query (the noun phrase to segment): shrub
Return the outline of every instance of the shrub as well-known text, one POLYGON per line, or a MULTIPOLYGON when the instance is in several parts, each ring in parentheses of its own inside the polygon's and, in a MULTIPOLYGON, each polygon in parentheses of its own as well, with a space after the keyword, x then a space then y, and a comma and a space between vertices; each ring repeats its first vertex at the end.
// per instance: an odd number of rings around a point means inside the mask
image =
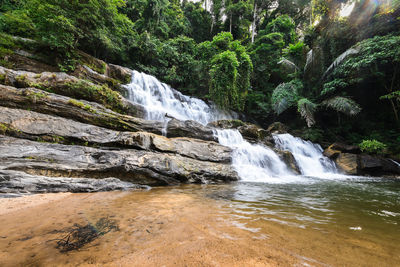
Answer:
POLYGON ((387 146, 383 143, 374 139, 370 140, 364 140, 359 144, 361 151, 368 153, 377 154, 383 154, 387 146))

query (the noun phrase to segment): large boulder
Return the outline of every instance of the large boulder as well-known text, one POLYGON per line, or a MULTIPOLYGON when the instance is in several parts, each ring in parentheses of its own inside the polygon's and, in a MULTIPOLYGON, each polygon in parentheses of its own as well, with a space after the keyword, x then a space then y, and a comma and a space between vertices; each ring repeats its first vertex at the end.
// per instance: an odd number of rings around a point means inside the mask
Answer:
POLYGON ((395 176, 400 175, 400 164, 390 159, 384 158, 380 156, 368 155, 364 154, 340 153, 335 160, 338 167, 347 174, 354 175, 360 175, 383 176, 387 175, 391 176, 395 176))
POLYGON ((381 173, 383 168, 382 161, 380 158, 369 155, 363 154, 359 156, 359 168, 360 172, 365 173, 371 174, 372 173, 381 173))
POLYGON ((187 138, 175 138, 171 139, 147 132, 120 132, 74 121, 69 119, 39 113, 30 111, 0 107, 0 133, 2 132, 16 136, 33 140, 38 140, 71 144, 76 143, 107 146, 130 147, 148 150, 156 150, 164 152, 175 153, 185 156, 201 160, 220 162, 230 162, 231 158, 231 149, 220 145, 214 142, 187 138))
POLYGON ((339 142, 335 142, 329 147, 333 150, 335 150, 346 153, 360 154, 361 152, 359 146, 353 145, 349 145, 339 142))
POLYGON ((354 175, 358 174, 358 157, 356 154, 346 153, 340 153, 336 159, 335 162, 338 167, 347 174, 354 175))
POLYGON ((112 177, 135 184, 148 185, 168 185, 182 183, 208 183, 238 181, 238 176, 229 163, 219 163, 199 160, 186 157, 177 154, 173 154, 131 149, 119 150, 100 149, 96 148, 72 145, 66 145, 36 142, 4 136, 0 136, 0 170, 8 170, 21 171, 33 175, 52 177, 87 178, 105 178, 112 177))
POLYGON ((380 156, 376 156, 364 154, 360 154, 362 155, 359 155, 359 166, 360 174, 365 174, 377 176, 388 175, 400 175, 400 165, 396 162, 390 159, 384 158, 380 156))
POLYGON ((333 160, 335 160, 341 153, 341 151, 333 149, 332 146, 330 146, 324 150, 323 155, 333 160))
POLYGON ((131 79, 132 75, 132 70, 128 68, 112 64, 108 64, 107 67, 106 73, 108 77, 118 80, 122 83, 125 84, 129 83, 131 79))
POLYGON ((187 137, 200 139, 207 140, 216 140, 214 133, 212 128, 204 126, 198 122, 189 120, 183 121, 178 120, 172 117, 167 123, 165 130, 168 137, 187 137))
POLYGON ((290 170, 291 170, 296 174, 301 174, 301 171, 293 155, 290 151, 285 150, 283 151, 276 151, 279 156, 281 160, 285 162, 286 166, 288 166, 290 170))
POLYGON ((275 122, 271 124, 270 124, 268 128, 267 129, 268 132, 272 134, 284 134, 288 132, 288 127, 284 124, 280 122, 275 122))

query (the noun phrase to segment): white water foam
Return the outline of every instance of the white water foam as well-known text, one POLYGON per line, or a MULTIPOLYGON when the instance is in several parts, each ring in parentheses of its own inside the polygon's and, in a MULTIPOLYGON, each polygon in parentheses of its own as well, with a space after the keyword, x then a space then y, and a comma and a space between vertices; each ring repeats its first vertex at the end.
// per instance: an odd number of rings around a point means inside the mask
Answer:
POLYGON ((216 107, 207 105, 205 102, 199 99, 186 96, 173 89, 168 85, 159 81, 153 76, 135 71, 133 71, 132 79, 131 83, 125 86, 128 92, 128 99, 134 103, 143 106, 146 112, 146 116, 145 119, 149 120, 164 121, 168 117, 173 117, 179 120, 193 120, 205 125, 212 121, 235 118, 237 114, 220 111, 216 107))
POLYGON ((239 131, 235 129, 226 129, 224 130, 215 130, 215 134, 218 138, 219 143, 222 145, 227 146, 233 149, 232 164, 242 181, 257 182, 279 183, 286 182, 292 182, 299 179, 291 172, 275 152, 269 148, 258 144, 251 144, 245 140, 243 138, 239 131))
POLYGON ((323 150, 320 145, 312 143, 313 142, 302 140, 301 138, 295 137, 289 134, 281 134, 277 135, 273 135, 275 142, 276 147, 281 150, 286 150, 290 151, 293 155, 299 167, 302 174, 309 176, 324 176, 327 174, 337 174, 338 172, 337 168, 333 161, 323 155, 323 150))

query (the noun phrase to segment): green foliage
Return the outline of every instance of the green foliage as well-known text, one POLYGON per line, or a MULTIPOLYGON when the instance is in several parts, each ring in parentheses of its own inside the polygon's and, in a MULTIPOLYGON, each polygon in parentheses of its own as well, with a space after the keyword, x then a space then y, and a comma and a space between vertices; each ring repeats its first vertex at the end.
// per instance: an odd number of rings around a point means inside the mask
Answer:
POLYGON ((346 88, 348 85, 348 84, 345 80, 341 79, 335 79, 331 81, 326 83, 323 85, 323 89, 320 94, 322 96, 324 96, 333 93, 338 89, 346 88))
POLYGON ((274 112, 279 115, 280 114, 289 108, 294 106, 296 105, 299 98, 299 91, 301 91, 303 87, 302 83, 298 80, 294 80, 292 81, 287 83, 283 83, 277 86, 274 90, 272 94, 271 101, 274 112))
POLYGON ((381 99, 392 99, 396 100, 400 102, 400 90, 396 91, 395 91, 389 94, 384 95, 379 98, 381 99))
POLYGON ((12 38, 8 35, 3 33, 0 33, 0 65, 6 66, 6 68, 9 64, 10 63, 5 60, 6 56, 13 54, 13 49, 16 48, 16 45, 12 38))
POLYGON ((211 80, 209 93, 212 100, 220 107, 224 109, 232 108, 237 109, 240 107, 240 98, 236 82, 238 74, 237 68, 239 67, 239 63, 234 52, 229 51, 225 51, 213 57, 211 64, 210 74, 211 80))
POLYGON ((267 33, 280 33, 283 35, 283 39, 285 43, 285 45, 289 45, 291 43, 295 43, 296 35, 295 28, 295 24, 292 18, 291 18, 287 15, 282 15, 274 19, 266 26, 265 30, 261 31, 260 30, 260 34, 267 33))
POLYGON ((323 135, 324 131, 322 129, 314 127, 310 128, 307 128, 302 131, 301 137, 306 140, 310 140, 310 141, 315 143, 316 142, 320 143, 323 139, 323 135))
POLYGON ((283 35, 280 33, 270 33, 265 35, 258 37, 253 45, 252 45, 250 54, 253 63, 255 67, 252 80, 253 80, 253 86, 259 91, 265 91, 265 89, 269 87, 268 85, 269 79, 272 73, 278 71, 278 62, 281 56, 281 50, 283 49, 284 45, 283 35))
POLYGON ((2 15, 0 18, 0 31, 9 33, 9 34, 21 36, 26 37, 33 37, 35 30, 35 26, 28 14, 27 10, 10 10, 2 15))
POLYGON ((388 67, 392 64, 400 63, 400 50, 397 48, 400 47, 400 36, 386 35, 388 36, 377 36, 363 41, 357 44, 359 52, 347 58, 340 64, 336 67, 332 74, 332 78, 342 78, 348 80, 349 84, 354 83, 358 83, 367 78, 374 76, 379 79, 384 83, 385 80, 391 82, 391 80, 393 73, 384 70, 383 68, 388 67))
POLYGON ((183 10, 186 17, 189 23, 188 28, 189 26, 189 37, 193 38, 197 42, 202 42, 211 39, 211 27, 212 19, 211 14, 202 8, 200 2, 195 3, 189 2, 183 2, 183 10))
POLYGON ((301 41, 299 41, 294 44, 291 44, 291 43, 284 49, 283 50, 283 55, 289 57, 295 58, 299 58, 302 57, 304 48, 304 43, 301 41))
POLYGON ((331 98, 326 100, 322 102, 322 105, 324 105, 336 111, 341 112, 347 115, 352 116, 357 115, 361 110, 361 108, 357 103, 350 99, 345 97, 336 96, 336 97, 331 98))
POLYGON ((231 33, 227 32, 222 32, 217 35, 213 37, 212 44, 218 49, 223 51, 229 49, 229 46, 232 41, 233 41, 233 37, 231 33))
POLYGON ((241 111, 244 109, 245 103, 250 85, 250 76, 253 69, 253 65, 250 57, 247 52, 245 47, 238 41, 233 41, 232 35, 226 31, 214 36, 212 42, 207 41, 198 45, 197 49, 197 53, 199 68, 201 84, 208 84, 209 90, 209 97, 219 106, 225 109, 229 108, 241 111))
POLYGON ((72 105, 77 107, 84 108, 85 104, 83 102, 75 100, 76 99, 70 99, 68 102, 68 104, 72 105))
POLYGON ((386 148, 387 148, 386 144, 376 140, 377 139, 373 139, 371 140, 364 140, 359 144, 361 151, 368 153, 375 154, 382 154, 384 153, 386 148))

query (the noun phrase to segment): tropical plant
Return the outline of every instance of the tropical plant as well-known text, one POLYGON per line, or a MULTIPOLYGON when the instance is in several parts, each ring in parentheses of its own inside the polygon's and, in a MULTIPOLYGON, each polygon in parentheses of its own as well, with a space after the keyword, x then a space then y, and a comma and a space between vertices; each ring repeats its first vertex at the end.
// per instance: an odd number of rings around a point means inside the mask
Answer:
POLYGON ((336 96, 323 100, 318 103, 315 103, 307 97, 302 97, 302 95, 308 91, 303 90, 303 84, 298 80, 292 80, 291 82, 279 84, 273 92, 271 100, 274 111, 278 115, 292 107, 297 106, 297 111, 306 122, 308 127, 311 127, 316 123, 314 115, 316 111, 324 106, 349 116, 357 115, 361 111, 361 107, 355 102, 349 98, 340 96, 336 96))
POLYGON ((400 36, 386 35, 388 36, 378 36, 364 40, 348 50, 337 58, 334 62, 328 69, 324 77, 329 79, 324 84, 323 96, 334 92, 336 93, 343 92, 343 89, 351 86, 355 86, 369 80, 377 85, 379 91, 387 92, 381 98, 389 101, 396 121, 399 121, 398 110, 398 105, 396 95, 396 86, 400 81, 400 36))
POLYGON ((290 108, 295 106, 300 96, 299 97, 299 92, 303 87, 301 81, 297 80, 292 80, 292 81, 278 85, 274 90, 272 94, 271 101, 273 109, 277 115, 282 113, 286 110, 290 108))

